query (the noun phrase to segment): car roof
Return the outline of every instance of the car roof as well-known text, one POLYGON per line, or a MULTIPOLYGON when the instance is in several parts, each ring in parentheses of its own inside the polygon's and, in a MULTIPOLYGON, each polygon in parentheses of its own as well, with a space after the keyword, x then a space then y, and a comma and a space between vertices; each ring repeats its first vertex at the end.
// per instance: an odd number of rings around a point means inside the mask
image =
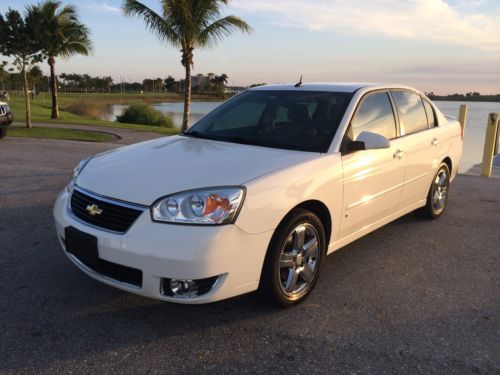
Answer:
POLYGON ((5 102, 4 102, 0 101, 0 105, 9 105, 5 102))
POLYGON ((280 84, 259 86, 249 89, 254 91, 267 90, 283 90, 306 91, 316 91, 339 92, 353 93, 361 89, 405 89, 416 90, 407 86, 396 84, 363 83, 304 83, 296 88, 296 84, 291 84, 280 84))

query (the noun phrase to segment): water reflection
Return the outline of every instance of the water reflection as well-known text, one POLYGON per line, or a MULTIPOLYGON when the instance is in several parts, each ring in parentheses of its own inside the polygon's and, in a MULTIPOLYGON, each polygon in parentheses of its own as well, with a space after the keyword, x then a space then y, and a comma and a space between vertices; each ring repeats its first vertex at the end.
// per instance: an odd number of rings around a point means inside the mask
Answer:
MULTIPOLYGON (((172 116, 174 122, 177 127, 181 127, 183 119, 184 102, 176 102, 174 103, 167 103, 151 104, 154 108, 168 115, 172 116)), ((194 124, 205 115, 219 106, 223 102, 191 102, 190 124, 194 124)), ((116 121, 117 116, 121 115, 128 106, 129 105, 111 105, 106 116, 106 120, 111 121, 116 121)))

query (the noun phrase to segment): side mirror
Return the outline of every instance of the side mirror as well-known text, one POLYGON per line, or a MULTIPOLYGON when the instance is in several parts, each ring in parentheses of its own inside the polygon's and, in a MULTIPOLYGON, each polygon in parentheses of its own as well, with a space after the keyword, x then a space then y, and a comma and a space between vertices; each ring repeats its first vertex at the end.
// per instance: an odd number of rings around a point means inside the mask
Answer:
POLYGON ((360 142, 364 143, 364 150, 383 149, 390 148, 391 145, 389 140, 383 136, 375 133, 363 131, 357 138, 355 142, 360 142))

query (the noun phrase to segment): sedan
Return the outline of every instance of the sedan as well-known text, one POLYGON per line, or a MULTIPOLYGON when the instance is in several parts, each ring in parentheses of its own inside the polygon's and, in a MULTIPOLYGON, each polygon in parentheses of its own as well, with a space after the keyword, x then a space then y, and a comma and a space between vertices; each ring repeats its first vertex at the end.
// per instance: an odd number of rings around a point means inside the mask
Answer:
POLYGON ((106 284, 134 293, 166 301, 190 304, 207 303, 255 291, 268 300, 284 306, 291 306, 305 299, 314 287, 326 256, 359 238, 412 211, 432 219, 440 218, 447 206, 450 183, 457 173, 463 146, 462 128, 454 118, 444 116, 426 96, 411 87, 397 85, 351 84, 300 84, 263 86, 248 90, 228 100, 182 134, 124 147, 82 160, 74 170, 69 183, 56 200, 54 211, 56 228, 64 253, 84 273, 106 284))

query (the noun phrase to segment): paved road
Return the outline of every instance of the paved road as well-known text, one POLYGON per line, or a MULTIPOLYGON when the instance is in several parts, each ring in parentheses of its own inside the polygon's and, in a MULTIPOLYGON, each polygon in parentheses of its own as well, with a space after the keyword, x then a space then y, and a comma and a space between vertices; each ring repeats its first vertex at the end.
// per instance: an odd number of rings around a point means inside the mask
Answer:
POLYGON ((304 304, 285 310, 269 307, 252 295, 204 306, 182 306, 145 299, 107 287, 83 275, 65 258, 57 242, 51 218, 51 208, 57 193, 66 184, 70 171, 80 158, 116 146, 73 142, 6 138, 0 146, 0 373, 36 373, 201 373, 350 373, 500 373, 500 295, 500 180, 487 180, 476 177, 459 177, 453 186, 449 208, 445 216, 435 223, 410 215, 344 248, 328 258, 316 289, 304 304))

